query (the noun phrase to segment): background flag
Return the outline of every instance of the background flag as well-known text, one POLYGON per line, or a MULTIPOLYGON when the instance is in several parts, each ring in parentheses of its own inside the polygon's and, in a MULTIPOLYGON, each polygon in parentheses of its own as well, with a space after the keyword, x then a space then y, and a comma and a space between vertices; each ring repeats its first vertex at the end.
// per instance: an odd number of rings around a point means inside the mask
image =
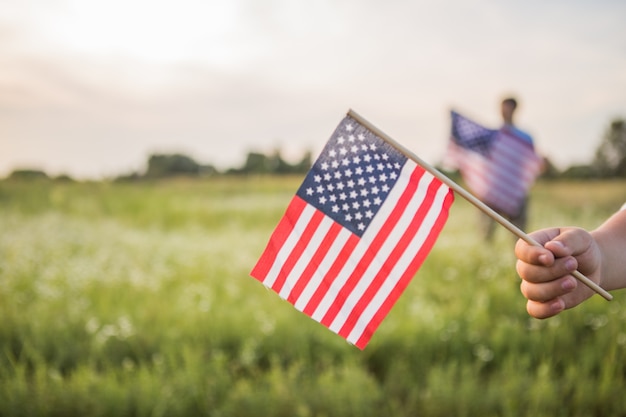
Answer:
POLYGON ((504 128, 498 130, 488 129, 457 113, 452 111, 451 139, 448 148, 445 164, 459 170, 467 186, 475 196, 492 208, 510 216, 518 215, 529 189, 541 171, 542 165, 542 158, 536 154, 531 144, 516 135, 514 131, 504 128))
POLYGON ((446 221, 454 196, 449 187, 350 116, 346 116, 336 129, 286 210, 251 275, 294 305, 298 309, 363 350, 377 328, 424 261, 446 221))

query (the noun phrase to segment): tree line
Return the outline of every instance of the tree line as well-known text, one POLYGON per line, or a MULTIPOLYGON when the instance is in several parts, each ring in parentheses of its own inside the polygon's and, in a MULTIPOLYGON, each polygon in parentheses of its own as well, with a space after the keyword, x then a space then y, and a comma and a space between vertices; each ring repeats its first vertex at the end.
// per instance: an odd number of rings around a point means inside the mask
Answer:
MULTIPOLYGON (((190 156, 178 153, 170 154, 153 154, 148 157, 146 172, 134 172, 115 177, 114 181, 129 181, 152 180, 182 176, 189 177, 209 177, 227 175, 237 176, 254 175, 292 175, 305 174, 312 166, 312 155, 310 151, 305 152, 301 159, 295 163, 289 163, 282 156, 279 149, 270 154, 253 151, 248 153, 243 166, 230 168, 221 171, 211 164, 202 164, 190 156)), ((546 158, 545 170, 541 176, 546 179, 595 179, 626 178, 626 119, 618 118, 612 121, 605 131, 590 163, 581 165, 573 165, 562 171, 556 167, 546 158)), ((43 180, 51 179, 59 181, 74 181, 69 175, 62 175, 52 178, 43 171, 35 169, 16 169, 6 179, 21 180, 43 180)))

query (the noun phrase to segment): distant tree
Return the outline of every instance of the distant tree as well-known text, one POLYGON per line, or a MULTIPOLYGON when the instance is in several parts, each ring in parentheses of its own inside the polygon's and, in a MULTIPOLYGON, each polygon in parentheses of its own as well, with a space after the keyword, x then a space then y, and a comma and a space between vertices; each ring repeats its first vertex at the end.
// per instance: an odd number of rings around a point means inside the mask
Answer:
POLYGON ((36 169, 17 169, 12 171, 8 178, 8 179, 13 180, 28 180, 26 181, 35 180, 48 180, 49 177, 44 171, 36 169))
POLYGON ((626 177, 626 119, 614 119, 611 123, 604 136, 600 145, 596 151, 595 158, 592 164, 593 169, 602 177, 626 177))
POLYGON ((151 178, 159 178, 172 176, 185 175, 195 176, 198 175, 202 167, 195 160, 188 156, 180 154, 154 154, 149 157, 148 166, 146 173, 146 177, 151 178))

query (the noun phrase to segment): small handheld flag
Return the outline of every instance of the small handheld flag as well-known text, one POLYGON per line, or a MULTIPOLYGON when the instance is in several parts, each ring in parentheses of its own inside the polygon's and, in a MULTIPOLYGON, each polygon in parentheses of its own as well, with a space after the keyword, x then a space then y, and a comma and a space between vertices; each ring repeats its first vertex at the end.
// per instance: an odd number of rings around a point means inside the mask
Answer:
POLYGON ((293 198, 251 275, 276 292, 298 309, 362 349, 366 346, 375 331, 424 261, 445 223, 454 197, 449 187, 356 119, 354 113, 349 113, 338 126, 293 198))

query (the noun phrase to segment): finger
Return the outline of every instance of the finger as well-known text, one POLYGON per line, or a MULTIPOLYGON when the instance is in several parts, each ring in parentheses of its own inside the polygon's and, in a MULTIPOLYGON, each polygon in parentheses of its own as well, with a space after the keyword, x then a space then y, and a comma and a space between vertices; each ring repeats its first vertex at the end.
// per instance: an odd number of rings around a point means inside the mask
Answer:
POLYGON ((522 281, 520 285, 520 289, 522 293, 528 300, 544 303, 570 293, 576 289, 578 285, 577 281, 573 277, 568 275, 562 278, 542 283, 532 283, 528 281, 522 281))
POLYGON ((532 245, 521 239, 516 242, 515 249, 515 254, 517 258, 527 263, 548 266, 553 262, 554 256, 550 250, 543 248, 543 245, 558 236, 560 232, 560 228, 552 228, 548 229, 544 229, 531 233, 529 236, 539 243, 541 247, 532 245))
POLYGON ((565 309, 565 304, 562 299, 558 298, 544 302, 540 302, 529 300, 527 303, 527 311, 530 316, 540 319, 544 319, 555 316, 561 312, 565 309))
POLYGON ((557 257, 561 257, 571 255, 577 255, 586 252, 590 247, 592 243, 591 235, 583 229, 570 227, 560 229, 562 232, 549 241, 545 242, 544 246, 553 253, 557 257))
POLYGON ((554 259, 552 263, 547 266, 532 264, 518 260, 516 264, 516 270, 519 276, 524 280, 533 283, 539 283, 552 281, 570 274, 576 270, 578 264, 575 258, 571 256, 567 256, 569 257, 554 259))

